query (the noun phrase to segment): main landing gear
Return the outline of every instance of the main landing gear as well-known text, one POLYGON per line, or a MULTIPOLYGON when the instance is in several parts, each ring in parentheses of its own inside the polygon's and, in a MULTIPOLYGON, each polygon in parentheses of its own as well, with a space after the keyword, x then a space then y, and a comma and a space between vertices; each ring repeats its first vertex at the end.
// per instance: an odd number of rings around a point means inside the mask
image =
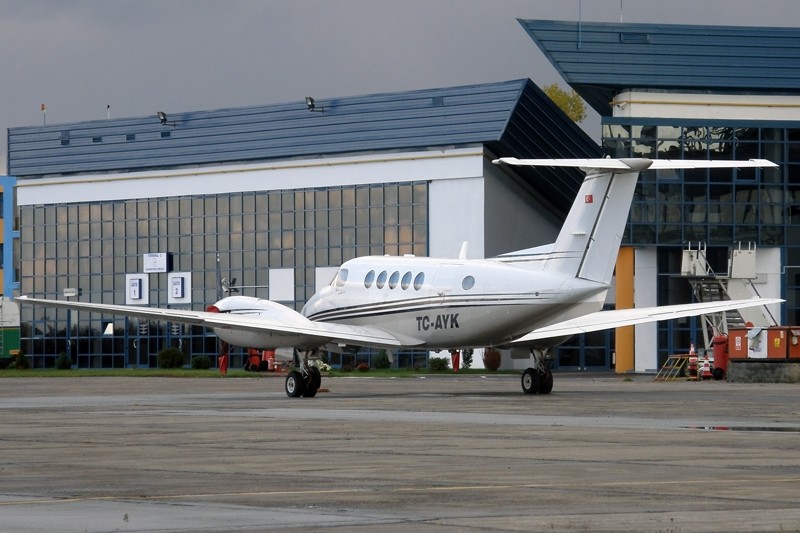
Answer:
POLYGON ((288 397, 314 397, 319 389, 321 384, 321 373, 318 367, 308 363, 308 354, 307 352, 301 365, 299 359, 297 352, 294 353, 295 367, 288 374, 285 380, 285 390, 288 397))
POLYGON ((532 349, 531 354, 533 361, 533 366, 526 369, 523 373, 521 379, 521 384, 523 392, 527 394, 548 394, 552 391, 553 385, 553 377, 552 372, 549 367, 549 363, 544 350, 532 349))

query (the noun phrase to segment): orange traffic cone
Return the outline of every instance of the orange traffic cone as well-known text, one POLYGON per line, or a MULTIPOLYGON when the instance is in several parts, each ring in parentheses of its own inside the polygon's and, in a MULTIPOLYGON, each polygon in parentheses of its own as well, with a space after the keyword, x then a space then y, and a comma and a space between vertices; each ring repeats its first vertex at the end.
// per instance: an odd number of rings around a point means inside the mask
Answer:
POLYGON ((710 363, 707 354, 703 359, 702 367, 701 376, 703 380, 711 379, 712 375, 710 363))

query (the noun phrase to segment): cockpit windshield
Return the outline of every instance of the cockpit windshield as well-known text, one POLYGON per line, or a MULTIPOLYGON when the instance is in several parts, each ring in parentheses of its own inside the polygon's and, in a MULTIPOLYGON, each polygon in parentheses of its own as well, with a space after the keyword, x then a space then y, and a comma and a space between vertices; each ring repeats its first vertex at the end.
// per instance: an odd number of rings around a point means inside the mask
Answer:
POLYGON ((348 275, 348 269, 344 268, 340 268, 336 275, 331 284, 335 287, 342 287, 346 283, 348 275))

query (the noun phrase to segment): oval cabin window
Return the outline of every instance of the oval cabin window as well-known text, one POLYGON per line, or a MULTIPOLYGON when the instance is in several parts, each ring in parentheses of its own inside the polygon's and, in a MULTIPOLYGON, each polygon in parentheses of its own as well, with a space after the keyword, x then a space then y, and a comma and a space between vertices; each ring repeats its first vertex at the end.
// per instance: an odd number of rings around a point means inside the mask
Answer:
POLYGON ((475 280, 473 276, 469 275, 463 279, 462 284, 462 288, 465 290, 469 290, 473 288, 475 284, 475 280))

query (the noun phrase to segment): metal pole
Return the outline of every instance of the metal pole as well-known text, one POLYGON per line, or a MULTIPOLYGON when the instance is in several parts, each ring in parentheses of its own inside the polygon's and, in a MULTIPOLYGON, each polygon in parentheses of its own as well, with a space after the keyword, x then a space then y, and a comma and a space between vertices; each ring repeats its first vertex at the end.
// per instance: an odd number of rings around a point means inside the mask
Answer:
POLYGON ((66 343, 66 355, 72 364, 71 349, 71 309, 67 309, 67 320, 66 343))

